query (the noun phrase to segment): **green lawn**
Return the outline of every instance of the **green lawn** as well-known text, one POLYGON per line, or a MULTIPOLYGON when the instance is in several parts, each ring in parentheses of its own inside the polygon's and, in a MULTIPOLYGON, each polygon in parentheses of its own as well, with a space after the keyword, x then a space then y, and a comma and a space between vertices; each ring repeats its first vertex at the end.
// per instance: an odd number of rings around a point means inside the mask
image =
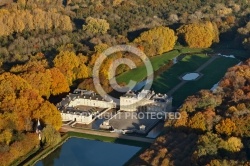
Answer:
POLYGON ((220 80, 224 75, 229 67, 236 65, 239 61, 235 59, 229 58, 219 57, 221 58, 216 59, 211 63, 204 69, 200 72, 204 74, 200 79, 196 81, 192 81, 188 82, 179 89, 173 94, 173 104, 174 106, 178 106, 189 96, 194 94, 202 89, 210 89, 212 88, 214 84, 218 83, 220 80))
POLYGON ((209 48, 203 49, 205 48, 192 48, 186 47, 182 47, 180 48, 179 49, 179 50, 181 54, 196 53, 201 53, 210 52, 213 51, 209 48))
MULTIPOLYGON (((175 50, 150 58, 151 63, 153 67, 153 70, 156 71, 162 66, 169 62, 168 61, 173 59, 181 54, 203 52, 207 51, 209 49, 200 49, 192 48, 182 47, 175 50)), ((116 77, 117 82, 119 83, 123 82, 127 83, 131 80, 137 81, 137 82, 141 81, 145 79, 147 75, 146 69, 144 65, 143 65, 136 68, 123 73, 116 77)))
MULTIPOLYGON (((160 75, 155 78, 152 87, 153 90, 158 93, 166 93, 170 90, 176 85, 181 82, 178 77, 187 72, 192 72, 196 70, 200 66, 206 62, 210 58, 204 54, 212 50, 206 49, 196 49, 181 47, 175 50, 150 58, 154 71, 157 71, 160 67, 164 65, 170 60, 182 54, 187 54, 182 60, 160 75)), ((204 74, 203 77, 196 81, 191 81, 187 83, 179 89, 173 94, 173 105, 178 106, 189 96, 194 94, 202 89, 210 89, 215 84, 222 78, 229 67, 233 66, 240 61, 230 58, 219 57, 221 58, 216 59, 204 69, 200 72, 204 74)), ((124 82, 128 83, 130 79, 138 82, 146 78, 146 70, 145 66, 140 66, 136 68, 128 71, 116 77, 118 83, 124 82)), ((230 53, 238 57, 242 56, 242 60, 246 56, 245 54, 241 55, 241 52, 235 51, 230 53)))
MULTIPOLYGON (((138 82, 141 81, 147 77, 147 73, 146 68, 144 65, 136 68, 123 73, 116 77, 118 83, 124 82, 127 83, 131 80, 138 81, 138 82)), ((178 50, 174 50, 167 53, 150 58, 151 63, 153 67, 154 71, 158 70, 159 68, 165 64, 170 60, 178 56, 179 55, 179 51, 178 50)))
POLYGON ((216 51, 218 50, 215 51, 222 53, 221 54, 229 55, 233 55, 238 59, 242 61, 244 61, 248 59, 249 57, 250 59, 250 55, 249 52, 248 52, 244 50, 229 49, 225 49, 227 50, 220 50, 216 51))
POLYGON ((244 61, 248 59, 249 57, 250 59, 250 54, 247 50, 243 49, 238 49, 240 48, 236 49, 235 46, 235 41, 220 41, 220 43, 216 44, 213 48, 213 52, 219 53, 227 55, 234 55, 238 59, 242 61, 244 61))
POLYGON ((192 72, 194 71, 208 60, 211 57, 209 57, 204 54, 197 54, 193 55, 188 55, 184 57, 181 61, 174 65, 168 70, 164 72, 159 76, 155 78, 153 83, 152 88, 155 92, 160 93, 166 93, 174 87, 179 83, 182 81, 178 78, 178 77, 187 72, 192 72))

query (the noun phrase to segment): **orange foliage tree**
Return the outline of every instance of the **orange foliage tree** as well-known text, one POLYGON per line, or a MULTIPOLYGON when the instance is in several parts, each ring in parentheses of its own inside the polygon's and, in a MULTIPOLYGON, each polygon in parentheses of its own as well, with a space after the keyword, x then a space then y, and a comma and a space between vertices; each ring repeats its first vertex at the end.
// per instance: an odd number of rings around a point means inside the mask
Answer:
POLYGON ((57 129, 59 129, 61 122, 61 117, 55 106, 44 100, 39 95, 38 91, 34 89, 23 79, 19 76, 14 75, 9 73, 5 73, 0 76, 0 110, 1 110, 0 114, 4 119, 5 124, 0 123, 0 127, 5 129, 8 128, 20 131, 27 130, 31 124, 29 121, 33 119, 40 119, 46 123, 53 125, 57 129))
POLYGON ((215 126, 216 131, 221 134, 224 134, 230 136, 234 131, 235 133, 236 127, 235 123, 231 120, 232 119, 227 118, 224 120, 220 121, 220 123, 215 126))
POLYGON ((54 62, 54 66, 58 68, 66 77, 69 84, 71 86, 74 80, 86 78, 90 76, 89 69, 85 63, 88 62, 84 59, 87 59, 81 55, 77 56, 74 52, 70 51, 61 51, 55 58, 53 61, 54 62))
POLYGON ((36 60, 31 60, 26 63, 26 64, 22 65, 18 65, 11 68, 11 72, 18 74, 24 79, 34 88, 39 91, 39 94, 44 97, 49 98, 51 94, 54 95, 69 91, 69 86, 65 77, 60 71, 59 69, 55 68, 53 68, 49 69, 48 62, 45 60, 38 60, 34 59, 36 60))

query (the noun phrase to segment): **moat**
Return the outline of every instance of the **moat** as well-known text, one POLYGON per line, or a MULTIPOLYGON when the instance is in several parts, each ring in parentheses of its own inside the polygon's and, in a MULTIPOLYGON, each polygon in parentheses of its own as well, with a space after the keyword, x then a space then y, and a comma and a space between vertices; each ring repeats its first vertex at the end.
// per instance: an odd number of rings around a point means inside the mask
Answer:
POLYGON ((79 138, 70 138, 70 139, 45 158, 35 164, 37 166, 52 166, 81 165, 95 166, 97 165, 114 166, 118 166, 123 165, 133 157, 142 147, 138 147, 120 144, 105 142, 98 141, 79 138))

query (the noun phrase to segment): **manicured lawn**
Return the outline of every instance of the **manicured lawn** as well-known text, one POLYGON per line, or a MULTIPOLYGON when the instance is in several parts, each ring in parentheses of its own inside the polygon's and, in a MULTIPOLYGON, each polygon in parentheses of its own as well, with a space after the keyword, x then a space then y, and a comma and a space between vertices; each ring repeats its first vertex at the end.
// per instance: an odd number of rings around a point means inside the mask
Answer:
MULTIPOLYGON (((208 50, 209 49, 200 49, 183 47, 177 50, 177 49, 154 57, 150 58, 151 63, 153 67, 153 70, 156 71, 162 66, 168 63, 168 62, 181 54, 190 53, 204 52, 208 50)), ((144 65, 136 68, 123 73, 116 77, 117 82, 119 83, 123 82, 127 83, 131 80, 137 81, 138 82, 143 80, 146 78, 147 74, 145 66, 144 65)))
POLYGON ((218 83, 220 80, 224 75, 229 67, 236 65, 239 61, 235 59, 229 58, 219 57, 221 58, 216 59, 211 63, 204 69, 200 72, 204 74, 200 79, 196 81, 192 81, 188 82, 185 84, 173 94, 173 105, 176 106, 180 106, 183 101, 189 96, 194 94, 202 89, 210 89, 212 88, 214 84, 218 83))
MULTIPOLYGON (((158 70, 162 66, 172 59, 182 54, 187 54, 182 60, 160 75, 155 78, 153 83, 152 88, 156 93, 166 93, 179 83, 182 81, 178 77, 187 72, 192 72, 196 70, 200 66, 206 62, 210 58, 204 53, 210 50, 208 49, 192 49, 183 47, 178 49, 177 47, 178 51, 176 50, 151 58, 150 58, 154 71, 158 70), (196 53, 200 51, 200 54, 196 53), (194 55, 191 54, 194 53, 194 55)), ((173 94, 173 105, 178 106, 189 96, 194 94, 202 89, 209 89, 221 79, 224 75, 229 67, 233 66, 240 62, 236 59, 228 58, 221 57, 216 59, 204 69, 200 72, 204 74, 203 77, 196 81, 192 81, 188 82, 173 94)), ((137 68, 129 71, 117 76, 117 82, 124 82, 128 84, 129 80, 141 81, 146 78, 146 70, 145 66, 140 66, 137 68)), ((230 55, 234 55, 239 58, 241 56, 241 52, 236 51, 227 53, 224 54, 230 55)), ((242 55, 242 59, 246 56, 245 53, 242 55)))
POLYGON ((205 63, 210 57, 209 57, 204 54, 196 54, 194 55, 189 55, 184 57, 181 61, 174 65, 168 70, 164 72, 159 76, 155 78, 153 83, 152 88, 155 92, 160 93, 166 93, 174 87, 179 83, 182 81, 178 78, 178 77, 187 72, 192 72, 205 63))
MULTIPOLYGON (((146 78, 147 74, 146 68, 144 65, 128 71, 124 73, 123 73, 116 77, 118 83, 124 82, 127 83, 131 80, 138 81, 138 82, 141 81, 146 78)), ((174 50, 167 53, 150 58, 151 63, 153 67, 154 71, 158 70, 159 68, 165 64, 170 60, 178 56, 180 51, 174 50)))
POLYGON ((248 59, 249 57, 250 59, 250 54, 247 50, 243 49, 235 49, 235 42, 233 41, 220 41, 220 43, 216 44, 213 48, 213 52, 219 53, 227 55, 233 55, 242 61, 244 61, 248 59))
POLYGON ((181 54, 196 53, 202 53, 207 52, 212 50, 209 48, 205 49, 203 48, 193 48, 183 47, 179 49, 179 50, 181 54))
POLYGON ((250 59, 250 53, 244 50, 229 49, 224 49, 226 50, 218 50, 218 52, 222 53, 220 54, 230 55, 234 55, 236 58, 242 60, 240 61, 244 61, 248 59, 249 57, 250 59))

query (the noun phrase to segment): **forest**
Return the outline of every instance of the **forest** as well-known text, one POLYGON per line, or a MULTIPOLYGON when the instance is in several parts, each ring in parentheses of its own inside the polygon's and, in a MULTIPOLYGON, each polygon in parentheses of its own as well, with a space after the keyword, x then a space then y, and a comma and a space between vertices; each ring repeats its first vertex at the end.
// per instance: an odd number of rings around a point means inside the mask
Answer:
POLYGON ((249 102, 250 88, 249 76, 250 68, 250 62, 249 60, 237 66, 231 67, 221 81, 216 91, 212 92, 209 90, 203 90, 192 96, 188 97, 178 111, 180 112, 182 118, 175 120, 165 122, 165 132, 162 136, 158 137, 155 143, 138 157, 133 162, 139 165, 194 165, 207 165, 212 166, 229 165, 233 166, 244 165, 249 165, 250 153, 250 107, 249 102))
MULTIPOLYGON (((0 5, 0 132, 0 165, 9 165, 19 158, 40 147, 38 137, 35 131, 38 118, 45 127, 42 142, 45 146, 53 145, 61 139, 57 131, 61 125, 61 116, 50 99, 55 96, 64 94, 77 87, 84 89, 94 90, 92 75, 92 69, 98 57, 105 49, 118 44, 130 44, 142 50, 150 57, 183 47, 192 48, 211 48, 232 49, 250 51, 250 5, 248 0, 231 1, 221 0, 216 1, 205 0, 95 0, 1 0, 0 5), (57 136, 54 140, 49 139, 52 134, 57 136)), ((204 91, 188 98, 179 110, 185 119, 166 124, 167 134, 161 137, 147 150, 141 155, 137 162, 150 165, 167 164, 177 165, 182 163, 218 165, 222 163, 231 163, 236 165, 248 159, 249 148, 248 105, 249 92, 248 88, 249 78, 249 60, 241 65, 231 68, 221 82, 219 91, 215 93, 204 91), (184 151, 179 149, 183 144, 190 144, 184 151), (215 146, 211 149, 207 149, 211 144, 215 146), (232 158, 226 158, 229 153, 232 158), (172 143, 175 137, 179 138, 172 143)), ((137 66, 142 63, 137 57, 129 53, 116 53, 105 60, 101 67, 100 75, 102 84, 107 92, 111 92, 108 70, 113 60, 123 57, 130 58, 137 66)), ((117 75, 129 70, 129 66, 121 65, 115 70, 117 75)))

